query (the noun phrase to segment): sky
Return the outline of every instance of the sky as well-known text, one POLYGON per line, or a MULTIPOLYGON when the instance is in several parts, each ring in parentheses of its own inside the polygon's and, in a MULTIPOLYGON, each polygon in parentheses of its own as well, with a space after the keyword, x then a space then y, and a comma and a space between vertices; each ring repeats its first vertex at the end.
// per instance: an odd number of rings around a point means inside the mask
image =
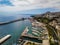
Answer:
POLYGON ((0 15, 9 16, 13 15, 26 14, 38 14, 43 13, 48 11, 55 12, 60 11, 60 0, 0 0, 0 15))

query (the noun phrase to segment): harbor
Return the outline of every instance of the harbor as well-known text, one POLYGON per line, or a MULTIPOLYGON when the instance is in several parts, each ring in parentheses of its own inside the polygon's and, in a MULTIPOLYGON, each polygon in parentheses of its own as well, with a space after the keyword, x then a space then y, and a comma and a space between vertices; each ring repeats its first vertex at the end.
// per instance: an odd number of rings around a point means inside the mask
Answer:
POLYGON ((48 18, 49 17, 46 17, 42 16, 44 17, 39 17, 27 18, 23 18, 15 20, 4 22, 0 23, 0 45, 2 44, 3 45, 46 45, 44 44, 48 45, 52 45, 50 44, 57 45, 59 45, 60 44, 59 41, 60 41, 59 36, 60 33, 58 32, 59 28, 59 24, 54 18, 53 20, 48 18), (28 20, 25 20, 26 19, 28 20), (40 21, 41 21, 41 22, 40 23, 40 21), (51 21, 52 21, 52 22, 51 23, 51 21), (8 24, 8 25, 7 26, 7 24, 8 24), (2 26, 1 27, 1 25, 2 25, 2 26), (58 29, 58 30, 57 31, 57 29, 58 29), (9 35, 8 36, 8 34, 9 34, 9 35), (51 43, 51 42, 52 42, 53 43, 51 43))
POLYGON ((33 42, 37 44, 37 45, 41 45, 42 44, 42 40, 38 39, 38 37, 31 35, 33 34, 28 34, 29 29, 28 28, 27 26, 24 31, 22 33, 18 41, 18 44, 17 45, 21 44, 23 41, 24 42, 23 45, 26 45, 29 41, 30 43, 33 42), (21 42, 21 41, 22 41, 22 42, 21 42))
POLYGON ((17 22, 6 25, 4 25, 0 26, 0 39, 1 39, 7 35, 10 34, 11 36, 12 37, 8 39, 1 44, 4 45, 16 45, 17 43, 17 41, 26 27, 26 26, 30 27, 31 23, 30 24, 29 20, 24 20, 26 21, 17 21, 17 22), (28 23, 28 24, 27 25, 27 23, 28 23))
POLYGON ((0 45, 60 45, 60 0, 0 0, 0 45))

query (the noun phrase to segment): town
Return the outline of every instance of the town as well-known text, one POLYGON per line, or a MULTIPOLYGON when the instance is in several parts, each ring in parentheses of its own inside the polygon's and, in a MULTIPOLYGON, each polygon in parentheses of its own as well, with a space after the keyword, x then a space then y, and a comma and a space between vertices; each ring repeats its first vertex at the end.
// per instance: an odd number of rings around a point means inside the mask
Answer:
MULTIPOLYGON (((22 34, 24 35, 20 36, 23 38, 20 38, 19 42, 20 42, 22 41, 23 45, 60 45, 60 13, 58 12, 45 12, 47 13, 43 14, 31 16, 33 18, 28 19, 31 21, 32 27, 32 33, 36 36, 31 35, 33 34, 28 33, 29 29, 27 27, 22 34), (44 30, 39 29, 40 27, 44 30), (34 40, 38 39, 37 40, 37 41, 34 40), (31 40, 31 38, 32 38, 32 39, 31 40), (40 41, 40 42, 39 43, 39 41, 40 41), (24 42, 25 42, 25 43, 24 44, 24 42)), ((17 45, 22 44, 20 43, 17 45)))

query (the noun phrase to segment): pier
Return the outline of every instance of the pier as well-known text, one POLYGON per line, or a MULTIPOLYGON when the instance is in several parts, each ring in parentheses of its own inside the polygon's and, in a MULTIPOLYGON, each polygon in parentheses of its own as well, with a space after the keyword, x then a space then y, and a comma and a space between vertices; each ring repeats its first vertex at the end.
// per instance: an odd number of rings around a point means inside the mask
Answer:
POLYGON ((0 39, 0 45, 10 38, 12 36, 10 35, 6 35, 6 36, 0 39))

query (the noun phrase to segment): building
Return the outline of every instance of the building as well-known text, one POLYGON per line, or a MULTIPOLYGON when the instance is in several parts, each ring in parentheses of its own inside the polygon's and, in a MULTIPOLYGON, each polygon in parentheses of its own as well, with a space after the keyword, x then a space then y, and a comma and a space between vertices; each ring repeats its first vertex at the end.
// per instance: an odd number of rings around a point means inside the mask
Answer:
MULTIPOLYGON (((56 25, 56 28, 58 33, 58 36, 60 36, 60 25, 56 25)), ((60 38, 60 37, 59 38, 60 38)))
MULTIPOLYGON (((60 40, 60 24, 57 24, 56 27, 58 33, 58 37, 60 40)), ((60 41, 59 40, 59 45, 60 45, 60 41)))
POLYGON ((56 27, 57 23, 57 20, 54 20, 49 23, 49 24, 54 27, 56 27))

